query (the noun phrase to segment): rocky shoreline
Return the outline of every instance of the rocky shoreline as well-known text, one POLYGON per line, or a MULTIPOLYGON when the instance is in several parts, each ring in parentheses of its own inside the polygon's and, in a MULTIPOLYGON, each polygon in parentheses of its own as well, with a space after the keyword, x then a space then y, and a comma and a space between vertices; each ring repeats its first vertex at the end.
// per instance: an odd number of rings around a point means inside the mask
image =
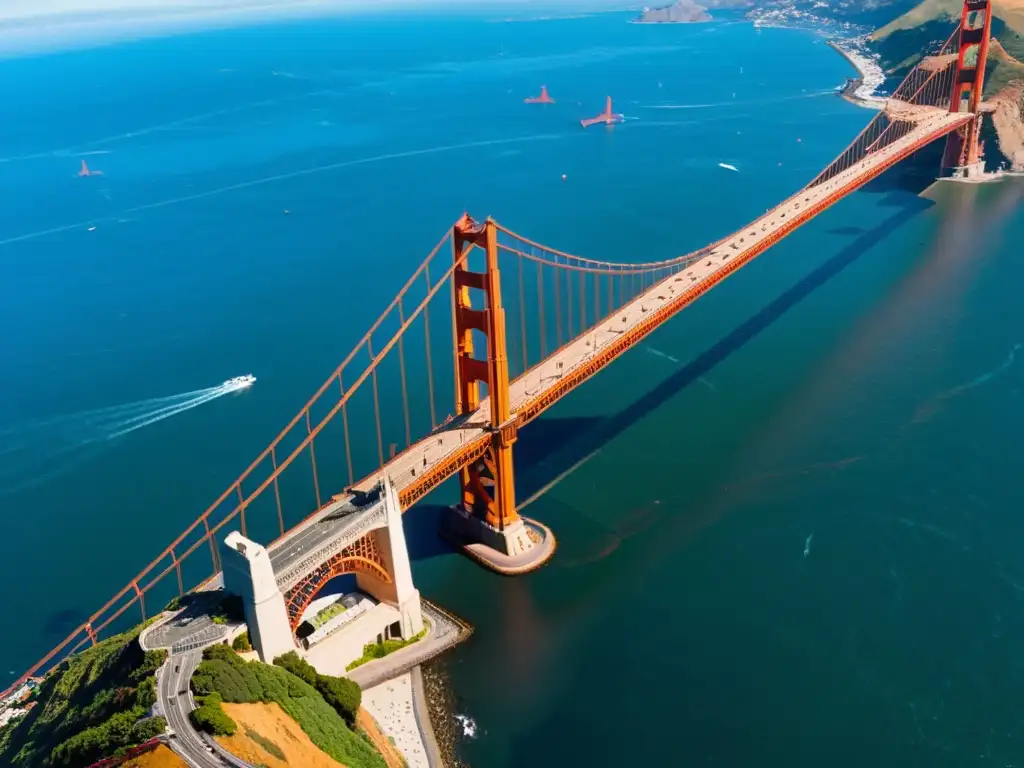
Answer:
POLYGON ((458 757, 457 744, 461 736, 462 727, 455 717, 456 709, 456 701, 448 680, 445 662, 438 660, 421 667, 427 707, 437 751, 445 768, 470 768, 458 757))

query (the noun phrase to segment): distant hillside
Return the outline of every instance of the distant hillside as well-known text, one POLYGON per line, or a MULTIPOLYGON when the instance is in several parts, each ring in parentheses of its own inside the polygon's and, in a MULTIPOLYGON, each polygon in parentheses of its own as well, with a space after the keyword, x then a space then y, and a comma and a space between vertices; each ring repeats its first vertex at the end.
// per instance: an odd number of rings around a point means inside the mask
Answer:
MULTIPOLYGON (((891 86, 899 81, 924 55, 937 49, 948 37, 954 29, 962 7, 962 0, 925 0, 918 5, 879 29, 871 35, 869 46, 880 55, 880 64, 891 77, 891 86)), ((993 0, 992 35, 1001 45, 990 47, 984 96, 991 96, 1012 81, 1024 77, 1024 4, 1024 0, 993 0)))
MULTIPOLYGON (((950 22, 950 26, 960 15, 962 7, 962 0, 924 0, 873 33, 872 38, 876 40, 883 40, 899 30, 913 30, 934 21, 950 22)), ((1009 28, 1024 34, 1024 0, 993 0, 994 19, 1001 19, 1009 28)))
POLYGON ((639 23, 689 23, 710 21, 712 17, 707 12, 706 8, 689 0, 679 0, 670 5, 654 8, 644 8, 635 21, 639 23))

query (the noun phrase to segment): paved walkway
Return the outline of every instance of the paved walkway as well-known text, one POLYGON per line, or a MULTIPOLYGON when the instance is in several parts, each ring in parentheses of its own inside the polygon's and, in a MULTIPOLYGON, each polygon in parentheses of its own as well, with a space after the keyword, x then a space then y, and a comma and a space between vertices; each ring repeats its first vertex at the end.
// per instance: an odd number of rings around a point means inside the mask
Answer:
POLYGON ((428 632, 422 639, 383 658, 363 665, 347 673, 346 676, 359 684, 364 690, 374 687, 409 671, 414 667, 426 662, 468 637, 470 630, 445 614, 427 601, 423 601, 422 608, 425 621, 428 625, 428 632))

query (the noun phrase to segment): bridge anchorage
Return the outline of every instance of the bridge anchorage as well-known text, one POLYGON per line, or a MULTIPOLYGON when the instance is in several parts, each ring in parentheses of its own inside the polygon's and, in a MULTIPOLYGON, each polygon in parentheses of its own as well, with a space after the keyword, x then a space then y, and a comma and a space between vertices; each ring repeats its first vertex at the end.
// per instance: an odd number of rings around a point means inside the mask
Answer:
POLYGON ((299 646, 309 647, 334 632, 330 653, 341 667, 362 655, 364 645, 376 638, 411 638, 424 629, 419 591, 414 586, 401 518, 401 507, 393 485, 387 477, 359 507, 351 502, 335 501, 316 519, 300 526, 288 540, 275 542, 267 549, 234 530, 223 539, 219 548, 223 570, 224 590, 241 596, 250 639, 261 659, 267 662, 299 646), (339 621, 326 624, 301 640, 295 635, 317 593, 336 576, 354 572, 358 589, 376 599, 376 605, 360 602, 339 621))
POLYGON ((334 575, 353 571, 362 590, 376 597, 386 634, 412 635, 423 625, 398 510, 404 512, 457 476, 458 502, 443 513, 442 531, 471 557, 502 574, 522 573, 545 563, 555 552, 555 537, 547 527, 518 513, 512 451, 523 428, 703 295, 811 219, 925 146, 943 139, 945 174, 970 178, 981 172, 981 93, 990 27, 989 0, 967 0, 955 31, 936 54, 927 56, 910 72, 881 110, 839 156, 809 183, 759 217, 713 244, 661 262, 601 261, 565 253, 522 236, 491 219, 479 223, 465 215, 448 230, 355 347, 273 441, 211 505, 133 579, 12 685, 51 667, 67 656, 147 615, 147 605, 162 605, 188 588, 215 589, 221 570, 227 587, 245 596, 261 654, 271 655, 296 645, 295 633, 316 592, 334 575), (446 417, 441 390, 451 383, 455 410, 446 417))

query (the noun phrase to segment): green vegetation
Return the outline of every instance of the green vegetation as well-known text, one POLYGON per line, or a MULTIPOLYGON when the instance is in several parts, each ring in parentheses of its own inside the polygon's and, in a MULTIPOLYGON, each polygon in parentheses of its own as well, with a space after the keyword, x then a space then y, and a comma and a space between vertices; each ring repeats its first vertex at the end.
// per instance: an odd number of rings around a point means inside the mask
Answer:
POLYGON ((217 624, 226 624, 230 622, 240 622, 244 621, 244 610, 242 601, 239 596, 231 594, 227 594, 221 601, 216 610, 212 615, 213 622, 217 624))
POLYGON ((362 691, 358 684, 348 679, 323 675, 318 677, 317 688, 325 700, 346 722, 350 727, 354 727, 357 715, 361 704, 361 695, 362 691))
POLYGON ((318 612, 308 623, 316 630, 333 618, 345 612, 346 607, 339 601, 318 612))
POLYGON ((998 47, 994 45, 990 48, 986 71, 986 80, 983 96, 989 98, 1014 81, 1024 80, 1024 38, 998 19, 993 19, 993 36, 1000 42, 998 47), (1004 51, 998 51, 999 46, 1004 51))
POLYGON ((364 646, 364 652, 362 656, 349 664, 346 668, 347 671, 351 670, 371 661, 382 658, 421 639, 425 634, 425 630, 423 630, 407 640, 396 639, 379 642, 369 643, 364 646))
POLYGON ((313 666, 292 651, 274 659, 274 664, 283 668, 313 687, 323 696, 324 700, 334 708, 336 712, 344 718, 349 727, 353 727, 361 702, 361 689, 358 684, 348 679, 319 674, 313 666))
POLYGON ((170 612, 177 611, 183 607, 183 601, 180 596, 176 596, 169 601, 165 607, 163 611, 170 612))
POLYGON ((321 676, 313 666, 303 659, 294 651, 290 651, 275 658, 273 663, 277 666, 281 667, 310 685, 316 687, 317 679, 321 676))
POLYGON ((86 766, 106 756, 117 754, 162 732, 166 725, 162 718, 143 719, 156 699, 154 671, 166 660, 166 651, 143 651, 136 640, 142 629, 142 624, 129 632, 114 636, 60 663, 45 679, 34 696, 37 705, 23 717, 0 731, 0 765, 22 768, 48 768, 52 766, 86 766))
POLYGON ((222 700, 221 694, 214 691, 197 699, 200 703, 199 707, 190 713, 190 719, 195 727, 212 735, 224 735, 229 736, 234 734, 238 726, 226 713, 221 706, 222 700))
POLYGON ((257 732, 245 726, 245 733, 251 740, 257 744, 269 754, 282 761, 286 761, 286 757, 277 744, 263 736, 257 732))
POLYGON ((161 716, 154 716, 140 721, 135 724, 132 730, 132 741, 135 743, 143 743, 164 733, 168 727, 165 718, 161 716))
MULTIPOLYGON (((926 53, 933 53, 949 35, 959 18, 962 3, 958 0, 937 0, 932 3, 924 2, 908 14, 874 33, 871 48, 880 54, 880 63, 894 82, 903 77, 917 64, 926 53)), ((1024 39, 1014 26, 1020 26, 1020 20, 1008 11, 996 6, 992 24, 992 35, 1009 56, 1004 56, 995 44, 990 48, 986 68, 986 79, 983 98, 990 97, 1014 80, 1024 79, 1024 39)))
MULTIPOLYGON (((352 695, 347 686, 356 685, 348 681, 329 682, 334 678, 318 675, 310 665, 293 653, 277 658, 274 665, 245 661, 226 645, 218 644, 204 650, 204 660, 193 675, 191 686, 196 695, 202 697, 203 705, 217 710, 226 717, 220 705, 221 700, 234 703, 275 702, 301 727, 315 745, 336 760, 350 768, 381 768, 386 764, 373 747, 349 728, 340 710, 319 691, 322 686, 347 711, 351 706, 352 695)), ((208 718, 217 717, 212 711, 208 718)))
POLYGON ((247 631, 244 631, 234 639, 232 643, 232 648, 235 650, 244 652, 253 650, 247 631))

